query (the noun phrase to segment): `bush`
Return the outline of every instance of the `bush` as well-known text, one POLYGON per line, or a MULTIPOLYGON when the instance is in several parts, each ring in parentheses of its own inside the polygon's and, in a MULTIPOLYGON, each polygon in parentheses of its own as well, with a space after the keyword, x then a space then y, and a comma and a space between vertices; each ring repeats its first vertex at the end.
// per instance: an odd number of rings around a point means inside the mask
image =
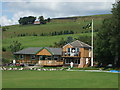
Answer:
POLYGON ((11 61, 5 58, 2 58, 2 63, 5 63, 3 64, 8 63, 11 61))
POLYGON ((6 48, 2 47, 2 51, 5 52, 6 52, 6 48))

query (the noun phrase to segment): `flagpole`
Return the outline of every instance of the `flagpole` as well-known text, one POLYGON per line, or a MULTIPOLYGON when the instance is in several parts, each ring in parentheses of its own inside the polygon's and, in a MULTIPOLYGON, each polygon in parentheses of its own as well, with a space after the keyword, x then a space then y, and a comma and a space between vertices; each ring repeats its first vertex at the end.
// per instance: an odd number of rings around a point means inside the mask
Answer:
POLYGON ((93 66, 93 18, 92 20, 92 38, 91 42, 92 48, 90 49, 92 49, 91 62, 91 66, 93 66))

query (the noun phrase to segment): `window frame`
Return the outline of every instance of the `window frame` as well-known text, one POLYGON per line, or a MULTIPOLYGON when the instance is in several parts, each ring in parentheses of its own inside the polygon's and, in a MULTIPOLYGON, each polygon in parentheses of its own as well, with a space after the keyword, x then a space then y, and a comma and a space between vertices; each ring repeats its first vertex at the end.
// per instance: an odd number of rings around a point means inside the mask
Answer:
POLYGON ((31 55, 30 54, 30 59, 33 60, 35 60, 36 59, 36 55, 31 55), (34 56, 34 58, 32 57, 34 56))
POLYGON ((57 60, 55 59, 56 57, 58 61, 59 60, 59 56, 54 56, 54 60, 57 60))
POLYGON ((80 48, 76 48, 76 50, 75 48, 76 52, 80 52, 80 48))
POLYGON ((52 60, 52 56, 47 56, 47 60, 52 60), (49 58, 51 59, 48 59, 49 58))
POLYGON ((18 57, 22 60, 24 60, 25 56, 23 55, 21 55, 18 57))

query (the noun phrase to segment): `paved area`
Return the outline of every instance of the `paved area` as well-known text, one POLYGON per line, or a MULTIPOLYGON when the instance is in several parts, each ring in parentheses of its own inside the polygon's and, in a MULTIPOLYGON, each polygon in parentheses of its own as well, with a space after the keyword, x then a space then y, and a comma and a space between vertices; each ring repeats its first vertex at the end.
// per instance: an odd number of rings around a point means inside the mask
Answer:
POLYGON ((107 72, 116 73, 120 73, 120 71, 115 71, 117 70, 113 71, 109 71, 99 70, 66 70, 69 71, 82 71, 95 72, 107 72))

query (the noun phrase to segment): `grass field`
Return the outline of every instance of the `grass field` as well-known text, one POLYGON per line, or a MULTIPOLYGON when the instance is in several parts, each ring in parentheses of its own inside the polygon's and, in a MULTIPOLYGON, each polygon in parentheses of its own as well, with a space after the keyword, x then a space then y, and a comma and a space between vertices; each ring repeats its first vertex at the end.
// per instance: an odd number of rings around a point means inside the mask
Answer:
POLYGON ((65 19, 59 19, 51 20, 51 22, 46 24, 47 25, 26 25, 20 26, 22 25, 16 25, 8 26, 9 28, 8 30, 3 32, 3 38, 11 38, 9 37, 14 36, 22 33, 26 33, 30 34, 35 33, 39 35, 39 34, 44 33, 48 33, 56 31, 60 31, 71 30, 75 32, 76 33, 78 33, 83 32, 84 28, 83 30, 83 26, 85 26, 90 23, 93 18, 94 20, 94 30, 99 29, 101 27, 102 23, 102 21, 106 18, 112 16, 109 14, 104 14, 106 15, 101 15, 85 16, 77 17, 76 21, 69 19, 71 20, 65 19))
POLYGON ((66 71, 3 71, 3 88, 118 88, 118 74, 116 73, 109 73, 93 72, 82 72, 66 71))
POLYGON ((12 42, 17 40, 18 41, 22 44, 22 46, 26 48, 27 47, 49 47, 50 45, 54 45, 54 42, 59 42, 61 39, 62 38, 66 39, 68 36, 73 36, 71 37, 78 38, 79 36, 83 36, 83 37, 87 36, 91 36, 91 33, 82 33, 84 34, 81 33, 79 34, 72 34, 64 35, 50 36, 31 36, 21 37, 7 38, 3 40, 3 47, 8 48, 12 42))

